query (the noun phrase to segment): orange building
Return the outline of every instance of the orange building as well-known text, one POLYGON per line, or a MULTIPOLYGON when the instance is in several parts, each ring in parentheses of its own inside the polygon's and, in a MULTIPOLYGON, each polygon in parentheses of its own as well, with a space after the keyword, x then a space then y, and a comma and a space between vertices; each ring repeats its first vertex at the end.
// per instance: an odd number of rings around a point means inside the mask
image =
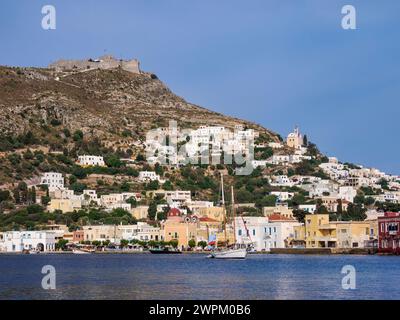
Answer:
POLYGON ((191 239, 195 240, 197 245, 197 235, 198 221, 197 217, 182 216, 180 210, 173 208, 169 211, 167 218, 162 225, 162 232, 164 235, 164 241, 178 240, 178 246, 180 249, 184 249, 188 247, 188 244, 191 239))

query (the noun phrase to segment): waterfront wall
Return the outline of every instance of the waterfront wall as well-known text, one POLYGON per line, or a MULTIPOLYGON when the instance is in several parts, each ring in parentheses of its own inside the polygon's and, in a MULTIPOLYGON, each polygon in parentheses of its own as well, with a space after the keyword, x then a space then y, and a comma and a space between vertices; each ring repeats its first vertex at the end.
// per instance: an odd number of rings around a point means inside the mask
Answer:
POLYGON ((326 254, 374 254, 376 253, 376 249, 361 248, 347 248, 349 249, 341 248, 295 248, 297 249, 291 248, 277 248, 275 249, 271 249, 270 253, 273 254, 319 254, 317 255, 326 254))

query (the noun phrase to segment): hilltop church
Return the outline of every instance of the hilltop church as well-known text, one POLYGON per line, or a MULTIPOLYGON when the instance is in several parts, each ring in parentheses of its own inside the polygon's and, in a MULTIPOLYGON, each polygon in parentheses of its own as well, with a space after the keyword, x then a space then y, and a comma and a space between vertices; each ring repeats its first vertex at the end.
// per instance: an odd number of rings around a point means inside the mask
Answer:
POLYGON ((300 132, 298 127, 296 127, 292 133, 291 133, 287 136, 287 140, 286 142, 288 146, 292 148, 299 149, 304 145, 304 138, 302 134, 300 132))

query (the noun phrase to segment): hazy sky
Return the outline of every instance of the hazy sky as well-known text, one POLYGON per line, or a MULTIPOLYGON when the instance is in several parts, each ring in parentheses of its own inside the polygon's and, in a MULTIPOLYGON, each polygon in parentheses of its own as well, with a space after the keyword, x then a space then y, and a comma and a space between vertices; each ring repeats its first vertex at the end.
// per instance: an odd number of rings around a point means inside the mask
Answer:
POLYGON ((400 0, 245 0, 128 0, 124 1, 22 0, 1 0, 0 5, 0 65, 44 66, 60 58, 86 58, 109 54, 124 58, 139 58, 143 70, 154 72, 175 92, 189 101, 223 113, 254 121, 285 136, 297 124, 327 155, 335 155, 341 160, 377 167, 388 172, 400 174, 400 105, 400 0), (346 4, 353 4, 357 11, 357 30, 342 30, 341 25, 341 7, 346 4), (57 29, 44 31, 41 26, 42 5, 53 4, 57 11, 57 29))

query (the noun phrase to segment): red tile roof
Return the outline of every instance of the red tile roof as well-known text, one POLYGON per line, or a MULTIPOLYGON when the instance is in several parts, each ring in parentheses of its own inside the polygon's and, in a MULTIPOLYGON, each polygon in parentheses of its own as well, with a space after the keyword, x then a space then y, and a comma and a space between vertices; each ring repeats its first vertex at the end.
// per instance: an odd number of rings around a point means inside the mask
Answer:
POLYGON ((171 208, 168 213, 168 215, 169 217, 174 216, 181 216, 181 213, 179 209, 175 208, 171 208))
POLYGON ((275 213, 273 214, 269 216, 268 215, 268 220, 271 221, 296 221, 295 219, 282 216, 282 215, 275 213))
POLYGON ((202 222, 218 222, 218 220, 212 218, 206 217, 201 217, 198 219, 202 222))
POLYGON ((400 213, 398 212, 385 212, 384 217, 396 217, 400 216, 400 213))

